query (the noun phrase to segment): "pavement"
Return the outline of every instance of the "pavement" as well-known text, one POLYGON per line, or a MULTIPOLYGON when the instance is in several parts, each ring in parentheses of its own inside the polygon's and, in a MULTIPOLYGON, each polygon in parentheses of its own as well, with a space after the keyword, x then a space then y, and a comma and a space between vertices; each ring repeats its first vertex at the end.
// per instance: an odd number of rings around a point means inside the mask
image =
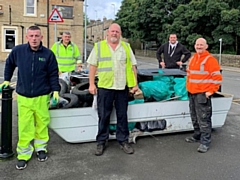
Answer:
MULTIPOLYGON (((0 179, 3 180, 92 180, 203 180, 239 180, 240 174, 240 158, 239 154, 240 144, 240 133, 239 135, 240 124, 239 105, 233 103, 226 119, 225 125, 221 128, 214 130, 212 136, 212 142, 210 150, 204 154, 197 152, 198 143, 189 144, 184 141, 185 137, 191 136, 192 132, 177 133, 162 135, 151 135, 143 137, 139 137, 136 144, 132 144, 136 152, 132 155, 127 155, 121 150, 116 140, 111 140, 104 154, 98 158, 94 154, 96 146, 96 142, 87 143, 71 144, 66 142, 50 129, 49 131, 50 139, 48 147, 49 159, 45 162, 38 162, 35 153, 25 170, 16 170, 15 165, 17 161, 15 152, 18 137, 17 126, 17 111, 16 100, 13 103, 13 117, 12 138, 13 150, 15 154, 13 158, 0 161, 0 179)), ((140 68, 150 67, 155 67, 157 62, 155 58, 137 57, 140 68)), ((225 71, 237 71, 238 69, 227 67, 221 67, 225 71)))

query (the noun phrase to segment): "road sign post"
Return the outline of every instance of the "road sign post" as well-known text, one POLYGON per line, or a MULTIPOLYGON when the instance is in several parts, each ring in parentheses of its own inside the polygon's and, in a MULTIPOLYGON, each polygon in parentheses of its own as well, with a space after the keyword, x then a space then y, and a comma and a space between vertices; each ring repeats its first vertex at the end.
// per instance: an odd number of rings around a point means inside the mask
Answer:
POLYGON ((55 33, 54 39, 55 43, 57 40, 57 23, 59 23, 64 22, 62 17, 57 8, 54 8, 51 14, 48 19, 48 22, 52 22, 56 23, 54 25, 54 35, 55 33))

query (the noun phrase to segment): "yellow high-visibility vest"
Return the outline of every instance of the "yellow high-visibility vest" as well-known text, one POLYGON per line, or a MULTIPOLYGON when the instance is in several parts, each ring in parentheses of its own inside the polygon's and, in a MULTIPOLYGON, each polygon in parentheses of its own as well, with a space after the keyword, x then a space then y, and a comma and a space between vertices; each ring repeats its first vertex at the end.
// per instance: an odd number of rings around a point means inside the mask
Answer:
MULTIPOLYGON (((107 88, 111 87, 113 85, 114 77, 113 64, 110 50, 106 40, 104 40, 102 41, 97 43, 96 42, 94 47, 96 51, 98 59, 98 79, 99 79, 98 83, 98 87, 107 88)), ((130 58, 130 46, 129 44, 122 41, 121 40, 121 45, 122 45, 126 52, 126 82, 128 87, 132 87, 136 86, 136 81, 134 73, 132 68, 132 64, 130 58)))
POLYGON ((54 44, 51 49, 54 53, 56 57, 58 63, 58 67, 60 72, 70 72, 75 70, 76 63, 81 63, 81 59, 79 51, 77 45, 71 42, 67 47, 64 46, 61 41, 59 41, 54 44))

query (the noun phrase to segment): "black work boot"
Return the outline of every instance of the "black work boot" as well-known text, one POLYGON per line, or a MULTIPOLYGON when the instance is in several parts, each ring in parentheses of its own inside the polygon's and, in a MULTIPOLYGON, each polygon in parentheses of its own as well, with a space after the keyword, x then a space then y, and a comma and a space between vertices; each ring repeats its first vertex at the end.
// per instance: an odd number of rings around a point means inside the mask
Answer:
POLYGON ((103 153, 106 147, 106 145, 104 144, 97 144, 97 148, 95 154, 97 156, 101 156, 103 153))
POLYGON ((200 140, 193 137, 187 137, 186 136, 185 141, 189 143, 194 143, 199 141, 200 140))
POLYGON ((128 142, 124 142, 120 144, 121 149, 127 154, 133 154, 134 152, 134 150, 128 142))
POLYGON ((25 169, 27 166, 27 161, 25 160, 18 160, 17 164, 16 165, 16 169, 21 170, 25 169))
POLYGON ((43 162, 47 160, 48 158, 47 153, 46 152, 42 150, 43 151, 38 151, 37 153, 37 157, 38 161, 43 162))
POLYGON ((201 153, 205 153, 209 150, 209 146, 208 145, 200 144, 200 145, 197 150, 197 151, 201 153))

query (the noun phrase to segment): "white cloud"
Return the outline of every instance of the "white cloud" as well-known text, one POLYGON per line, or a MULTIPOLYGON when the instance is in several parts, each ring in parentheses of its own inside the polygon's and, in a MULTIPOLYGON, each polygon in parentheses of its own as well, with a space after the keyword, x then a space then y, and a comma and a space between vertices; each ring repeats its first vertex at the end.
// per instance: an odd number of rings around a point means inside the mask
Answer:
MULTIPOLYGON (((122 0, 85 0, 84 4, 85 3, 87 2, 87 17, 94 20, 98 19, 102 20, 104 16, 105 17, 108 19, 114 19, 114 10, 116 15, 121 5, 122 0)), ((84 9, 85 11, 85 7, 84 5, 84 9)))

